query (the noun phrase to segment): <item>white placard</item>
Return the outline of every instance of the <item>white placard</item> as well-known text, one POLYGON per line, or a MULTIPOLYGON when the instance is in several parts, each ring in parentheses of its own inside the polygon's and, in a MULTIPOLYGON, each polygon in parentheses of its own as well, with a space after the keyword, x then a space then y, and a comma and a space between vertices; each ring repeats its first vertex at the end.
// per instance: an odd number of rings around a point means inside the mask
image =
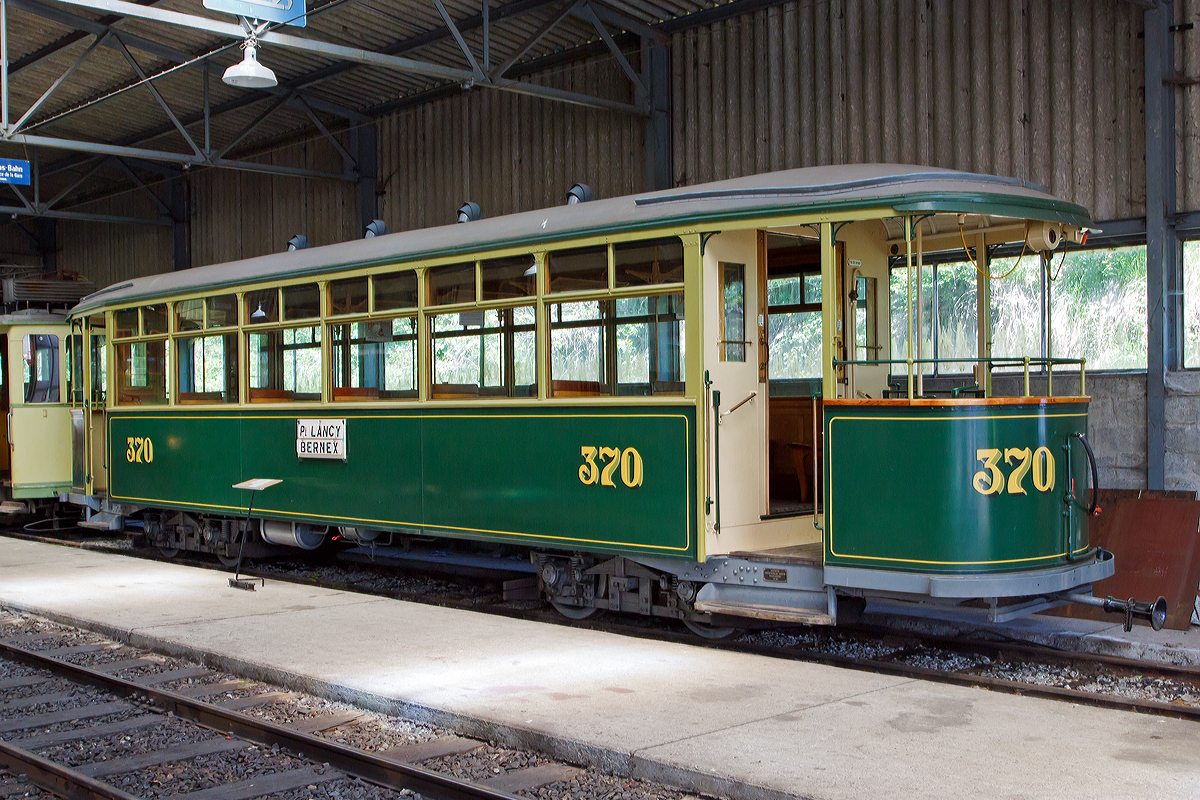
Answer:
POLYGON ((346 419, 297 419, 296 451, 299 458, 308 458, 346 460, 346 419))

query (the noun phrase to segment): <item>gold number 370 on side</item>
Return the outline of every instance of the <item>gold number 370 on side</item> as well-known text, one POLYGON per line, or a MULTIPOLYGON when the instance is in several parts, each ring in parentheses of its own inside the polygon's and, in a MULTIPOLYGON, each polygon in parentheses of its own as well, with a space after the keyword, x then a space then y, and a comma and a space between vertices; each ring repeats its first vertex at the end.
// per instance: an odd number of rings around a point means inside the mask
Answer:
POLYGON ((613 478, 618 469, 622 483, 628 488, 635 489, 642 485, 644 478, 644 467, 642 458, 637 450, 631 447, 625 449, 605 447, 581 446, 580 453, 584 460, 578 469, 578 479, 586 486, 598 485, 616 488, 616 484, 613 478))

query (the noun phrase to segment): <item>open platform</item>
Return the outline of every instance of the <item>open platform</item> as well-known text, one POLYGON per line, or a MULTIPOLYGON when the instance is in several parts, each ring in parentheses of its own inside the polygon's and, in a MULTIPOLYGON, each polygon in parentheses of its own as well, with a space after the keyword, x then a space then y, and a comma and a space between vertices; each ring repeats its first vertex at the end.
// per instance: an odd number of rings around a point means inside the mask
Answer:
POLYGON ((472 734, 549 750, 560 757, 621 765, 639 775, 723 796, 838 798, 919 797, 1195 798, 1200 791, 1200 750, 1194 723, 698 647, 652 641, 272 581, 255 593, 229 589, 224 573, 8 539, 0 546, 0 604, 93 628, 133 644, 151 645, 299 688, 413 714, 472 734))

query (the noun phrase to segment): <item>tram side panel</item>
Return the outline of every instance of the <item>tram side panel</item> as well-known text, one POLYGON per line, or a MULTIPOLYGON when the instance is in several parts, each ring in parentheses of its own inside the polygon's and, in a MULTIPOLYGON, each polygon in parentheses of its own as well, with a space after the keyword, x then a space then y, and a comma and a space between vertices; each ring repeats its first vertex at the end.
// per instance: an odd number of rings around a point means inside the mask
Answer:
POLYGON ((1068 567, 1089 549, 1087 518, 1087 456, 1078 435, 1087 433, 1087 401, 1051 403, 892 406, 827 400, 825 417, 827 471, 826 566, 941 574, 1001 574, 1027 570, 1068 567))
POLYGON ((695 405, 614 408, 508 408, 237 410, 134 412, 110 411, 108 422, 110 498, 120 502, 235 517, 246 512, 247 494, 231 486, 249 478, 276 478, 284 481, 256 496, 253 516, 318 524, 421 531, 435 535, 508 542, 567 551, 638 553, 696 559, 695 405), (336 427, 325 431, 334 445, 298 447, 300 419, 336 427), (333 450, 300 456, 298 450, 333 450))

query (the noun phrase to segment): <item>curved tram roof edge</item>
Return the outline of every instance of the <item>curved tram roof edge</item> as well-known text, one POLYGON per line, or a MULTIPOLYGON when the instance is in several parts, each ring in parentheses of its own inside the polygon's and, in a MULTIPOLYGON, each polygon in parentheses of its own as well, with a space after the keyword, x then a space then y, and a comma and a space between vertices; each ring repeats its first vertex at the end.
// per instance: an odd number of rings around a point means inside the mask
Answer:
POLYGON ((214 290, 247 283, 310 276, 343 269, 367 267, 611 234, 666 228, 671 225, 711 226, 749 218, 891 207, 904 212, 954 212, 1022 217, 1085 227, 1091 224, 1090 213, 1083 207, 1057 199, 1044 190, 1015 179, 933 168, 901 165, 844 165, 779 171, 689 187, 548 208, 470 222, 402 232, 140 278, 103 289, 83 299, 71 312, 74 317, 104 308, 195 291, 214 290))

